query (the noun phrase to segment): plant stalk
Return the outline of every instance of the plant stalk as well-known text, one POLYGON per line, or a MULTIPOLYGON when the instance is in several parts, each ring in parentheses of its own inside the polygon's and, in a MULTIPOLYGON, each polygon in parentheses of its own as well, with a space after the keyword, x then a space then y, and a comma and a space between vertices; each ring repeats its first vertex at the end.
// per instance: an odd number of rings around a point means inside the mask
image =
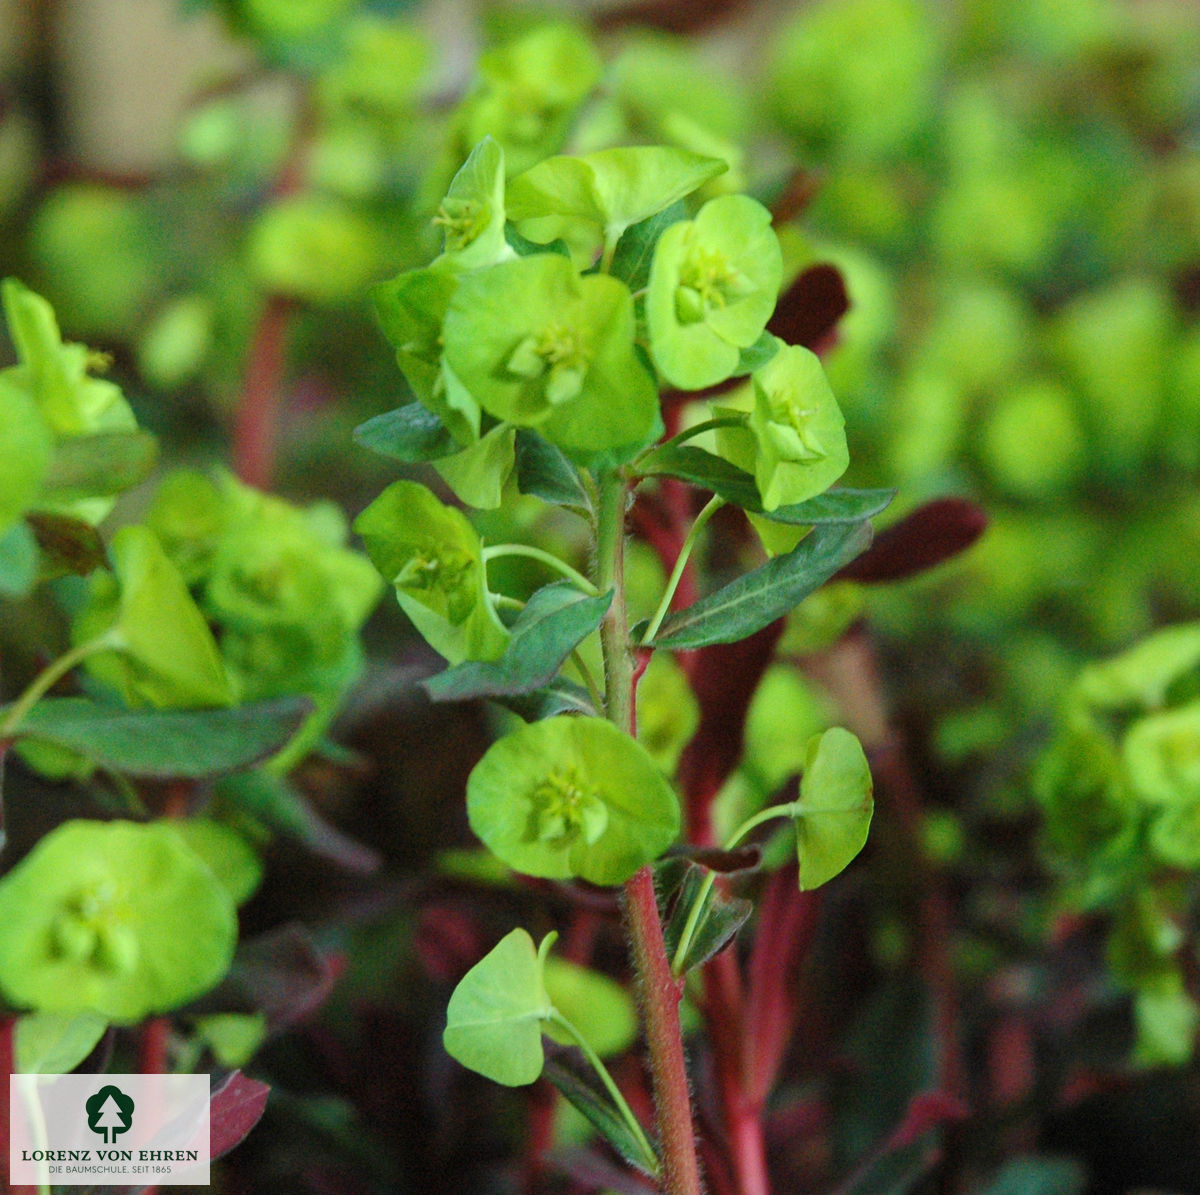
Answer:
MULTIPOLYGON (((637 979, 647 1043, 663 1169, 662 1188, 666 1195, 700 1195, 703 1191, 696 1148, 690 1095, 679 1016, 682 988, 670 972, 651 869, 645 866, 626 882, 622 907, 637 979)), ((624 556, 627 489, 624 479, 612 473, 602 478, 596 528, 596 587, 602 592, 614 589, 614 601, 600 627, 606 686, 606 712, 609 719, 632 735, 635 724, 633 681, 634 671, 624 593, 624 556)))

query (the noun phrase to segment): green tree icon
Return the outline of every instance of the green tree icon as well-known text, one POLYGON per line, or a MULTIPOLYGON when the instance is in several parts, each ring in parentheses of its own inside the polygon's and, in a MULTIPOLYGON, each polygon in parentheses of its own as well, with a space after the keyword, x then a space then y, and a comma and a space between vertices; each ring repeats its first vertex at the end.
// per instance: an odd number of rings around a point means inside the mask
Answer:
POLYGON ((85 1102, 89 1128, 93 1131, 102 1135, 106 1144, 113 1144, 117 1135, 127 1131, 131 1126, 135 1104, 133 1099, 114 1085, 105 1085, 85 1102))

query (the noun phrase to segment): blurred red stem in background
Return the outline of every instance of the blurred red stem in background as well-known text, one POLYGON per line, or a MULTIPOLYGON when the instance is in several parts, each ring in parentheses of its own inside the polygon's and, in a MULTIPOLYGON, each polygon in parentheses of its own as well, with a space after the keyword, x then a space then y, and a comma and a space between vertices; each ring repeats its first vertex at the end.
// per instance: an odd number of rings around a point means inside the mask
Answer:
POLYGON ((242 397, 236 415, 232 438, 234 470, 242 481, 258 489, 269 489, 274 476, 286 355, 286 341, 293 303, 279 294, 267 297, 255 329, 250 351, 242 397))

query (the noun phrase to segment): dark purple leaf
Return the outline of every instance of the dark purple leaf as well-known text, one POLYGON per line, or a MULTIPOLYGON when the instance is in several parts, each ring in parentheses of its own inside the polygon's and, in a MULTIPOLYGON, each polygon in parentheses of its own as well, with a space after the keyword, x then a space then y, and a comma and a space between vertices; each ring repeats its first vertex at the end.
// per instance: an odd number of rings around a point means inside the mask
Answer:
POLYGON ((892 526, 878 533, 871 546, 854 561, 840 570, 836 578, 867 583, 877 583, 901 580, 937 566, 969 548, 982 535, 988 524, 987 515, 980 506, 967 499, 950 497, 928 502, 892 526))
POLYGON ((850 302, 841 273, 833 265, 818 264, 803 271, 780 298, 767 327, 768 331, 790 345, 800 345, 814 351, 826 341, 840 319, 850 309, 850 302))
POLYGON ((239 1071, 233 1071, 213 1092, 210 1099, 210 1131, 211 1157, 214 1161, 229 1152, 242 1142, 259 1121, 265 1109, 270 1089, 266 1084, 248 1078, 239 1071))

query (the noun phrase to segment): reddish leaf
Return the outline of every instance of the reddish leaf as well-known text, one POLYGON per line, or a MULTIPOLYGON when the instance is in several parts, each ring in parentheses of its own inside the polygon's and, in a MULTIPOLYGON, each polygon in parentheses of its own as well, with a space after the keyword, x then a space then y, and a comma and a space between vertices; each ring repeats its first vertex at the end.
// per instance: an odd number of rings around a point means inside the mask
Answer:
POLYGON ((233 1071, 213 1092, 210 1099, 210 1138, 212 1159, 216 1160, 240 1144, 259 1121, 265 1109, 270 1089, 266 1084, 248 1078, 239 1071, 233 1071))
POLYGON ((919 1094, 912 1099, 907 1108, 904 1119, 888 1140, 884 1152, 891 1152, 907 1148, 928 1132, 944 1124, 965 1119, 970 1115, 970 1110, 961 1100, 945 1092, 936 1091, 919 1094))
POLYGON ((789 345, 799 345, 815 351, 833 332, 838 321, 850 308, 850 302, 841 273, 831 264, 818 264, 803 271, 780 298, 766 329, 789 345))
POLYGON ((987 515, 980 506, 966 499, 950 497, 928 502, 892 526, 876 535, 871 547, 837 574, 837 579, 874 583, 897 581, 930 569, 952 558, 972 546, 988 526, 987 515))
POLYGON ((646 26, 671 33, 683 34, 700 32, 731 16, 746 5, 747 0, 641 0, 600 14, 595 21, 601 30, 617 29, 632 25, 646 26))
POLYGON ((266 1016, 268 1032, 274 1033, 300 1021, 323 1003, 333 986, 341 969, 339 961, 320 953, 303 927, 292 924, 250 940, 241 946, 229 973, 216 990, 200 1003, 201 1008, 228 1011, 232 1003, 236 1008, 262 1012, 266 1016))

